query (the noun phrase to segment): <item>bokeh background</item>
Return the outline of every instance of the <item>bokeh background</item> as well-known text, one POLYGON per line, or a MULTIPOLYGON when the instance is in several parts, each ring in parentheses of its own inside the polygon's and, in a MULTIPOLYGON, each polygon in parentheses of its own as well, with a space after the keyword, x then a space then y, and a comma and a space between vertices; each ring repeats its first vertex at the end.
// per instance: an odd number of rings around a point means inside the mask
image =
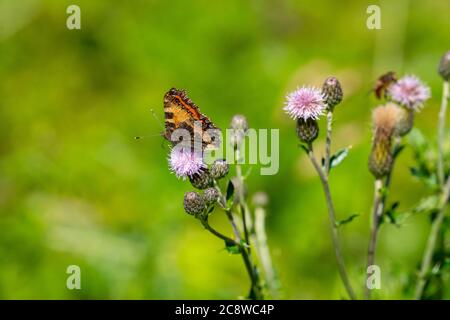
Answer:
MULTIPOLYGON (((359 217, 341 229, 345 258, 352 281, 358 292, 362 291, 374 180, 366 168, 371 136, 370 111, 377 103, 369 91, 378 75, 389 70, 418 74, 432 89, 433 97, 416 119, 416 124, 429 138, 434 139, 442 84, 436 70, 438 61, 450 44, 450 2, 445 0, 427 1, 324 1, 266 0, 190 1, 134 0, 130 1, 0 0, 0 299, 26 298, 201 299, 236 298, 247 293, 249 283, 240 257, 226 253, 221 242, 206 232, 196 220, 184 213, 182 202, 184 192, 191 190, 190 183, 177 180, 167 167, 168 149, 159 135, 161 128, 150 112, 152 107, 162 120, 162 96, 172 86, 187 89, 191 97, 219 127, 226 128, 235 113, 245 114, 252 128, 280 128, 280 169, 276 176, 260 176, 257 167, 248 179, 249 194, 264 190, 269 196, 267 231, 273 259, 281 284, 280 299, 337 299, 346 297, 336 267, 329 231, 326 208, 320 184, 296 139, 295 124, 282 110, 285 94, 299 85, 308 84, 320 86, 327 75, 336 75, 343 84, 345 99, 335 112, 334 150, 351 144, 350 156, 332 173, 331 182, 339 219, 358 212, 359 217), (367 6, 371 4, 381 5, 382 30, 366 29, 367 6), (81 7, 81 30, 68 30, 66 9, 72 3, 81 7), (81 290, 68 290, 66 268, 73 264, 81 266, 81 290), (148 139, 134 140, 135 135, 149 135, 148 139)), ((410 283, 422 254, 429 226, 429 216, 415 214, 401 228, 386 224, 381 230, 377 260, 382 270, 382 290, 375 295, 379 298, 411 298, 410 283)), ((400 208, 406 210, 429 191, 410 176, 409 169, 413 162, 410 150, 404 150, 395 172, 392 197, 400 201, 400 208)), ((211 219, 217 228, 231 234, 222 213, 218 210, 211 219)), ((316 150, 323 146, 323 129, 316 150)))

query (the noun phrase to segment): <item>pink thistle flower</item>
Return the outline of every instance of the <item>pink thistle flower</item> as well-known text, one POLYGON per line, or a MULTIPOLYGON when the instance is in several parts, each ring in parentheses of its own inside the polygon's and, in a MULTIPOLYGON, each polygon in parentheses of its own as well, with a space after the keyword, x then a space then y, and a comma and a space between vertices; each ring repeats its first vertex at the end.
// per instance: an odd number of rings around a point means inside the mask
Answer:
POLYGON ((413 75, 408 75, 403 77, 393 84, 388 88, 388 92, 392 100, 405 107, 409 109, 417 111, 421 109, 425 101, 430 98, 431 94, 430 92, 430 88, 423 83, 420 79, 413 75))
POLYGON ((305 86, 290 93, 286 96, 287 101, 285 107, 283 108, 293 119, 297 119, 301 118, 304 120, 311 119, 316 120, 324 113, 325 107, 323 96, 320 89, 313 87, 305 87, 305 86))
POLYGON ((171 151, 170 156, 168 160, 171 171, 179 178, 185 179, 199 173, 206 168, 203 158, 202 153, 198 151, 193 151, 187 148, 175 147, 171 151))

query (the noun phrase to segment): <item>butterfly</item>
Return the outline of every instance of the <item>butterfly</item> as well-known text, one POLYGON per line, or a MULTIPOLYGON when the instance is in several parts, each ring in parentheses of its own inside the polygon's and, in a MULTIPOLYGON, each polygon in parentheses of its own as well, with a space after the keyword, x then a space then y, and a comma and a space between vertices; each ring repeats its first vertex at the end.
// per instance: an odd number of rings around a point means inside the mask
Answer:
POLYGON ((186 90, 180 90, 172 87, 164 96, 165 127, 164 138, 172 143, 173 147, 180 143, 194 147, 199 146, 203 149, 217 148, 220 141, 220 129, 215 126, 209 118, 201 113, 198 107, 187 95, 186 90))

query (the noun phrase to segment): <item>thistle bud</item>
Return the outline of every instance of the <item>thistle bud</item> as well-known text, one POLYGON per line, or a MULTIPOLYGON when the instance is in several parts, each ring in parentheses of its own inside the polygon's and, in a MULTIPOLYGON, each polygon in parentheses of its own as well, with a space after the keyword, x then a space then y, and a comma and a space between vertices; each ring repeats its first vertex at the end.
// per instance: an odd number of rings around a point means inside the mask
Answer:
POLYGON ((313 142, 318 136, 319 131, 319 127, 317 121, 311 118, 309 118, 306 120, 300 118, 298 119, 297 120, 297 125, 296 129, 298 138, 303 142, 309 144, 313 142))
POLYGON ((340 103, 342 101, 343 97, 343 92, 340 83, 337 78, 333 77, 328 77, 325 81, 322 88, 322 92, 324 101, 328 110, 332 111, 336 105, 340 103))
POLYGON ((245 132, 248 130, 248 123, 245 117, 245 116, 238 114, 239 115, 234 115, 231 121, 230 126, 233 129, 237 130, 241 130, 245 132))
POLYGON ((376 107, 373 112, 373 117, 374 135, 371 153, 369 159, 369 169, 375 178, 379 179, 387 175, 391 169, 393 160, 392 149, 392 137, 395 132, 398 121, 398 114, 399 110, 398 107, 393 104, 387 104, 389 105, 376 107))
POLYGON ((216 160, 215 160, 211 167, 210 173, 212 178, 215 179, 220 179, 224 177, 228 174, 229 170, 229 164, 224 160, 226 159, 218 159, 216 160))
POLYGON ((185 210, 188 214, 196 216, 200 214, 204 211, 206 206, 203 198, 199 193, 195 192, 186 192, 184 198, 184 208, 185 210))
POLYGON ((213 180, 208 170, 203 170, 198 173, 188 177, 191 183, 191 185, 195 188, 202 190, 212 186, 213 182, 213 180))
POLYGON ((261 191, 256 193, 255 193, 252 198, 253 205, 257 207, 266 207, 269 201, 267 193, 261 191))
POLYGON ((438 68, 438 71, 439 73, 445 81, 448 81, 450 78, 450 51, 447 51, 443 56, 440 61, 438 68))
POLYGON ((395 130, 395 134, 399 135, 400 136, 404 136, 410 132, 414 124, 414 111, 412 110, 400 107, 396 107, 398 108, 398 117, 395 130))
POLYGON ((214 203, 218 200, 219 196, 219 193, 217 189, 215 188, 207 188, 204 192, 203 197, 206 204, 206 205, 210 205, 214 203))
POLYGON ((232 119, 230 125, 231 130, 232 128, 231 138, 230 136, 231 141, 231 145, 236 149, 238 149, 241 145, 243 140, 247 134, 248 128, 248 123, 244 115, 235 115, 232 119))

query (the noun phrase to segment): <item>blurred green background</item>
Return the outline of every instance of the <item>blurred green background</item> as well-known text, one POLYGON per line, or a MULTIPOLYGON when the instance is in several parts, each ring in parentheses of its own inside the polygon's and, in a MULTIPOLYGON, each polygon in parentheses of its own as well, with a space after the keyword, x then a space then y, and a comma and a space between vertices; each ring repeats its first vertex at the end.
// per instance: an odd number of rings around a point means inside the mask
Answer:
MULTIPOLYGON (((25 298, 202 299, 236 298, 247 293, 249 283, 241 258, 224 251, 222 242, 208 234, 196 220, 184 213, 182 202, 184 192, 191 190, 190 183, 177 180, 167 167, 168 149, 158 136, 136 141, 134 135, 159 135, 160 125, 150 114, 153 107, 162 120, 162 97, 171 86, 187 89, 190 96, 219 127, 226 128, 233 114, 244 113, 252 128, 280 128, 280 170, 276 176, 262 176, 254 169, 248 181, 250 195, 261 190, 269 194, 267 232, 275 266, 281 282, 281 299, 338 299, 346 296, 338 275, 330 237, 326 208, 320 184, 309 162, 297 145, 294 122, 282 111, 285 94, 299 85, 308 84, 320 86, 327 75, 336 75, 343 84, 345 99, 335 112, 334 149, 353 145, 350 155, 332 174, 331 182, 339 219, 357 212, 362 215, 341 229, 345 258, 352 281, 358 292, 362 293, 369 229, 369 215, 373 193, 373 179, 366 168, 370 146, 370 113, 376 102, 369 91, 378 75, 389 70, 416 74, 432 87, 433 97, 417 118, 416 125, 434 140, 442 84, 436 70, 438 61, 450 44, 450 1, 304 1, 286 0, 170 1, 142 0, 122 1, 0 0, 0 299, 25 298), (81 290, 67 290, 66 285, 66 267, 73 264, 81 266, 81 290), (382 30, 368 30, 366 7, 371 4, 381 5, 382 30), (66 7, 75 3, 81 7, 81 30, 68 30, 66 7)), ((416 214, 402 228, 386 225, 381 230, 377 259, 382 271, 382 290, 374 295, 379 298, 412 298, 408 285, 421 257, 429 226, 429 217, 416 214)), ((408 173, 413 161, 410 150, 401 155, 394 178, 392 198, 400 200, 401 209, 409 209, 427 190, 408 173)), ((216 211, 212 223, 227 234, 232 234, 221 211, 216 211)), ((322 153, 323 129, 316 149, 322 153)))

